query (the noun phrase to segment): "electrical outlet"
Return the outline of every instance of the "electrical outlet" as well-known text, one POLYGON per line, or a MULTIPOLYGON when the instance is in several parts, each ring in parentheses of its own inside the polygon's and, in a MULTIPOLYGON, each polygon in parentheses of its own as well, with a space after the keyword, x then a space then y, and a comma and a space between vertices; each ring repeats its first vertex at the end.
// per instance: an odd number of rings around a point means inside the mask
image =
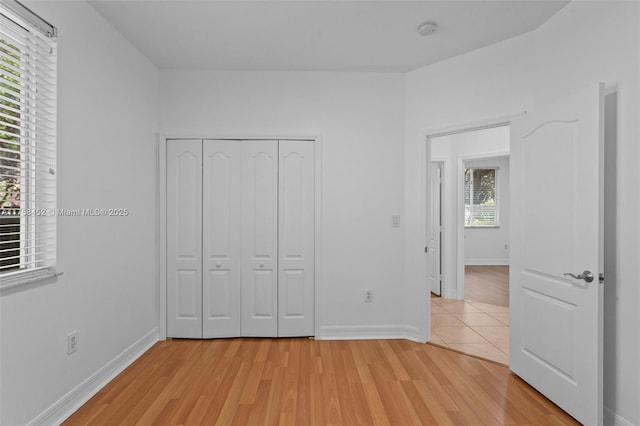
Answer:
POLYGON ((365 291, 364 298, 364 302, 367 303, 372 303, 373 301, 373 291, 372 289, 368 289, 366 290, 365 291))
POLYGON ((78 340, 77 331, 71 331, 67 336, 67 353, 68 355, 73 353, 77 350, 78 346, 78 340))

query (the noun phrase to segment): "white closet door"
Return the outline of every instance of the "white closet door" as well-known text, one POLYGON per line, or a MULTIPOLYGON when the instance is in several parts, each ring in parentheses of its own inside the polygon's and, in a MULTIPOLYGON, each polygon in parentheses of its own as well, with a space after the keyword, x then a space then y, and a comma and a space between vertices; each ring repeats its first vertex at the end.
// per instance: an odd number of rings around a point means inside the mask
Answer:
POLYGON ((237 141, 203 140, 203 186, 202 190, 203 210, 203 230, 202 234, 203 262, 202 296, 203 300, 203 338, 240 336, 241 241, 240 229, 241 201, 241 144, 237 141))
POLYGON ((182 338, 202 338, 202 222, 202 140, 168 140, 167 145, 167 306, 167 336, 182 338))
POLYGON ((314 170, 315 166, 314 155, 314 143, 310 141, 280 141, 279 146, 279 311, 278 337, 309 336, 314 334, 314 194, 314 170))
POLYGON ((256 337, 276 337, 278 308, 277 301, 278 286, 277 254, 278 244, 278 141, 242 141, 242 148, 242 299, 241 304, 242 314, 241 335, 256 337))

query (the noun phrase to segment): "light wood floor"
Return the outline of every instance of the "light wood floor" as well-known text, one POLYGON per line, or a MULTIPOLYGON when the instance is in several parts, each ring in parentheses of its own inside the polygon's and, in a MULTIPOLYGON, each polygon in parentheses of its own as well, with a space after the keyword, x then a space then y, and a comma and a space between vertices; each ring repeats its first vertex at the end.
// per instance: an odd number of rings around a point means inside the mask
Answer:
POLYGON ((574 420, 501 365, 473 358, 428 344, 421 344, 403 340, 319 341, 308 339, 233 339, 229 340, 178 340, 159 342, 66 421, 65 425, 177 424, 212 425, 434 425, 510 425, 577 424, 574 420))
POLYGON ((465 265, 465 300, 479 302, 488 304, 509 307, 509 266, 477 266, 465 265))

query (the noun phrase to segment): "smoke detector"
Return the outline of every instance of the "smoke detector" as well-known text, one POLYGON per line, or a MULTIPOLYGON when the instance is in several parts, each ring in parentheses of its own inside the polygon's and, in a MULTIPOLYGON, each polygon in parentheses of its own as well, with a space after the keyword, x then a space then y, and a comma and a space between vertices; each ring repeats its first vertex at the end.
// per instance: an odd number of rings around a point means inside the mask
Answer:
POLYGON ((424 22, 419 26, 417 30, 418 32, 421 36, 427 36, 431 35, 435 33, 437 28, 437 24, 433 22, 424 22))

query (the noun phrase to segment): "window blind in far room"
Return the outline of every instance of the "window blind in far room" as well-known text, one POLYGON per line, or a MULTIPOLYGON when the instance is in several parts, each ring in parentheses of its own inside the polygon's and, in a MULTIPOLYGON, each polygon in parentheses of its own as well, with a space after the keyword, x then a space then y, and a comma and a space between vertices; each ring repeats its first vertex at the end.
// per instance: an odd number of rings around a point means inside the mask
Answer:
POLYGON ((465 221, 465 227, 493 227, 498 226, 497 180, 497 168, 465 168, 464 185, 465 221))
POLYGON ((47 35, 31 20, 15 11, 30 12, 19 3, 12 1, 0 3, 0 289, 12 287, 55 275, 56 255, 56 72, 57 65, 56 52, 55 31, 47 35))

